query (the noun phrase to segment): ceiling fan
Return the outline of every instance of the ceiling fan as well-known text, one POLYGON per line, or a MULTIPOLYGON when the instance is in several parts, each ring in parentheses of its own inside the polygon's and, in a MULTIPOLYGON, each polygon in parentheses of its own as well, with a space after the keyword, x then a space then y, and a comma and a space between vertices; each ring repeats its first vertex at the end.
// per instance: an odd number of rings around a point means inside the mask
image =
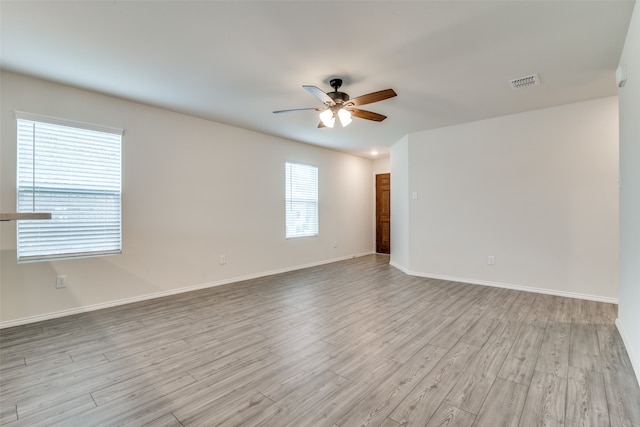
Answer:
POLYGON ((350 99, 348 94, 337 91, 342 85, 342 79, 338 78, 330 79, 330 84, 334 91, 325 93, 319 87, 304 85, 303 88, 316 97, 324 103, 324 107, 309 108, 282 110, 274 111, 275 114, 310 110, 320 111, 320 121, 317 128, 327 127, 332 128, 337 117, 344 128, 351 123, 353 117, 380 122, 387 118, 384 115, 356 108, 355 107, 380 101, 397 96, 393 89, 387 89, 371 93, 350 99))

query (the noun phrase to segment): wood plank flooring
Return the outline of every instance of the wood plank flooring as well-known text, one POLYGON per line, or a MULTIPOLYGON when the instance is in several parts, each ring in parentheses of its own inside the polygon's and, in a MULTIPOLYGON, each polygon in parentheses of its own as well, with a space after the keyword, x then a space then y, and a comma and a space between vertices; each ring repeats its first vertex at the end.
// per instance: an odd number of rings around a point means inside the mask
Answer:
POLYGON ((387 256, 374 255, 341 262, 145 302, 0 330, 0 426, 316 426, 339 427, 364 426, 595 426, 599 427, 640 426, 640 391, 615 324, 616 305, 408 276, 388 265, 387 256))

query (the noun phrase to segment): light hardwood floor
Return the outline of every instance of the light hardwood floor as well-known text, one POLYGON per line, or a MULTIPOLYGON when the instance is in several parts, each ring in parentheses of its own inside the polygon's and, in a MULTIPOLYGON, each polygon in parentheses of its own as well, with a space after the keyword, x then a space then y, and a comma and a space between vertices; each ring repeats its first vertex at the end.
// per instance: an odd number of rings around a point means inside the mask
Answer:
POLYGON ((145 426, 401 426, 640 426, 640 391, 623 345, 615 327, 616 305, 408 276, 388 265, 388 257, 374 255, 308 269, 4 330, 0 331, 0 424, 10 426, 145 426))

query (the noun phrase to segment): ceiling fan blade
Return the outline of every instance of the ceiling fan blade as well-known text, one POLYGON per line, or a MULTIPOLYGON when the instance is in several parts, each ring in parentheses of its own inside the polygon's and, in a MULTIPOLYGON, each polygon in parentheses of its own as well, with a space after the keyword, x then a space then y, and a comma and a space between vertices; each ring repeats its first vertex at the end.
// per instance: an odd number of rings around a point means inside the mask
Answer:
POLYGON ((354 106, 358 106, 372 103, 380 101, 397 96, 396 92, 392 89, 388 89, 379 91, 363 95, 349 100, 348 103, 354 106))
POLYGON ((376 121, 380 122, 386 119, 388 117, 377 113, 359 109, 349 109, 350 113, 351 111, 352 116, 364 119, 376 121))
POLYGON ((303 85, 303 88, 306 90, 311 94, 320 100, 325 104, 330 105, 335 105, 335 101, 319 88, 315 86, 303 85))
POLYGON ((320 128, 324 128, 326 127, 322 121, 320 121, 317 127, 320 128))
POLYGON ((317 108, 313 107, 315 108, 307 108, 295 109, 281 110, 273 111, 274 114, 286 113, 291 112, 306 111, 311 110, 320 111, 324 109, 322 108, 317 108))

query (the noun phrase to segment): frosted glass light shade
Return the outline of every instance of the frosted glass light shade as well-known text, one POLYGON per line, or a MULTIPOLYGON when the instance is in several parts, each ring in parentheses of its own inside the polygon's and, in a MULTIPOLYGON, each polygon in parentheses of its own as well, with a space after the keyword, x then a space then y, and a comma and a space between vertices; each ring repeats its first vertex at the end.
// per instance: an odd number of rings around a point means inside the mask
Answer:
POLYGON ((349 125, 352 121, 351 112, 345 109, 340 109, 338 112, 338 116, 341 123, 343 127, 345 127, 349 125))
POLYGON ((319 116, 323 124, 327 127, 331 128, 334 126, 335 120, 335 116, 332 110, 331 109, 327 109, 323 111, 322 111, 319 116))

